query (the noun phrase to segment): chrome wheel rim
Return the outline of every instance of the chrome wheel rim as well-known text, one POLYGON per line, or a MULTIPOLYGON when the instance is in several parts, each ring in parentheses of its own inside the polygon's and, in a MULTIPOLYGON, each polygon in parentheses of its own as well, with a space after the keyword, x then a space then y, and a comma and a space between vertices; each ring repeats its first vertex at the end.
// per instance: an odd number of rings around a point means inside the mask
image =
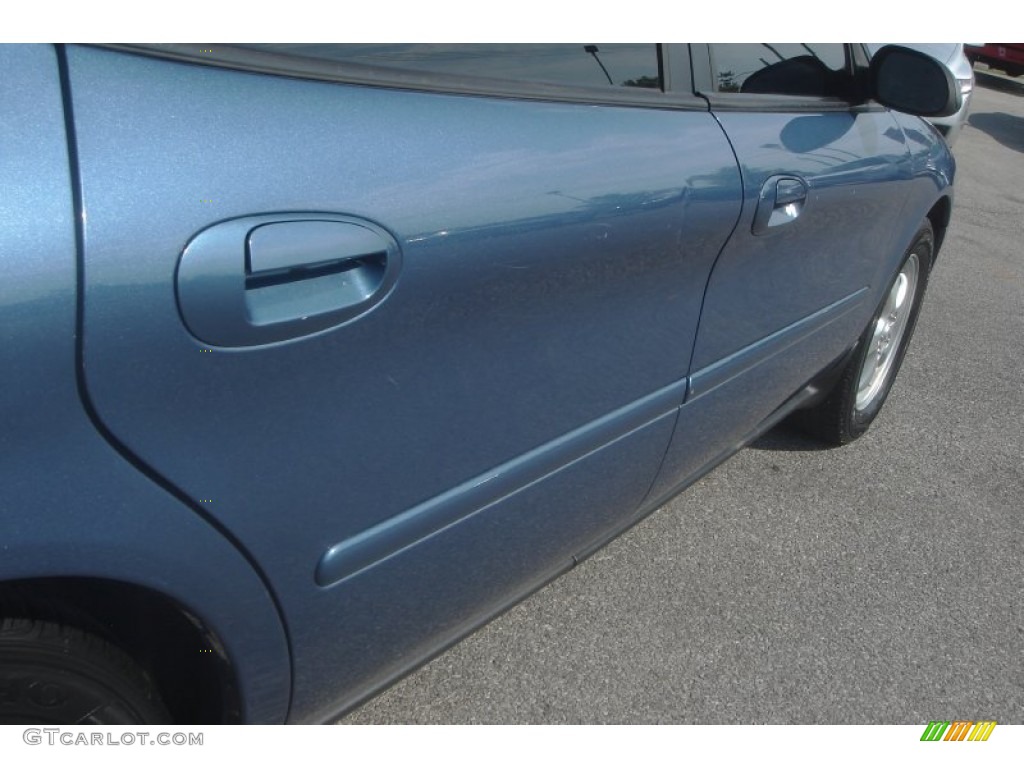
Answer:
POLYGON ((882 310, 876 318, 858 381, 855 409, 860 412, 868 409, 884 390, 906 332, 918 285, 919 261, 917 254, 910 254, 890 290, 882 310))

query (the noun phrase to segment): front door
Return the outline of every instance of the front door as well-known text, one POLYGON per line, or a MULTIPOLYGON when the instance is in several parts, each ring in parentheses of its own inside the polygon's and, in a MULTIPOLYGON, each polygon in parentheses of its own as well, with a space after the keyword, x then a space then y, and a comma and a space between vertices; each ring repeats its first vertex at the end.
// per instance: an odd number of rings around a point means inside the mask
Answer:
POLYGON ((858 83, 859 53, 843 44, 735 45, 694 46, 694 61, 705 60, 697 79, 739 160, 744 186, 743 214, 709 279, 691 366, 691 384, 675 436, 650 499, 660 498, 733 449, 780 404, 843 353, 858 336, 872 313, 879 281, 888 279, 885 270, 904 246, 894 240, 906 189, 899 181, 909 179, 909 154, 903 133, 885 108, 860 102, 858 83))

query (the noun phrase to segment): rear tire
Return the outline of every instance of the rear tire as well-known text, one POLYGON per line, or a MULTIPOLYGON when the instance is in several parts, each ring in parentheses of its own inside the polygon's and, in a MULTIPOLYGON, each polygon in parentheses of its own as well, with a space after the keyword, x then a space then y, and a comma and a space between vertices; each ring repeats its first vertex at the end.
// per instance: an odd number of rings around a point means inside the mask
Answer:
POLYGON ((3 619, 0 623, 0 724, 21 724, 88 725, 168 723, 170 719, 151 680, 128 656, 103 639, 72 627, 50 622, 22 619, 3 619))
POLYGON ((880 411, 893 385, 914 331, 934 257, 935 239, 931 224, 927 220, 916 235, 879 307, 858 341, 854 353, 831 391, 819 405, 794 414, 793 421, 803 431, 832 445, 848 444, 865 433, 880 411))

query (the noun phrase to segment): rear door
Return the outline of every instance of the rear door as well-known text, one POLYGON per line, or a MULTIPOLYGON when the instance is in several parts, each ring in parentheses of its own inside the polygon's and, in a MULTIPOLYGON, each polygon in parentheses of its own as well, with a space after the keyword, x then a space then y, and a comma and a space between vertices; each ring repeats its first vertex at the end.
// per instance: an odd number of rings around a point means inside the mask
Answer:
POLYGON ((83 358, 87 396, 111 440, 245 548, 277 592, 290 632, 295 663, 292 719, 319 719, 363 695, 573 561, 570 556, 635 510, 653 480, 682 401, 702 296, 713 262, 740 213, 739 174, 732 151, 702 99, 662 92, 662 78, 688 83, 688 60, 659 61, 657 46, 487 46, 282 49, 167 48, 155 54, 77 47, 66 49, 84 241, 83 358))
POLYGON ((910 174, 910 154, 902 131, 885 109, 863 98, 862 71, 868 60, 858 46, 815 44, 741 44, 693 46, 698 91, 706 95, 739 160, 744 186, 743 215, 710 276, 693 355, 691 385, 672 445, 651 499, 679 486, 738 443, 767 416, 851 345, 867 322, 876 300, 877 287, 887 278, 904 246, 896 237, 910 174))

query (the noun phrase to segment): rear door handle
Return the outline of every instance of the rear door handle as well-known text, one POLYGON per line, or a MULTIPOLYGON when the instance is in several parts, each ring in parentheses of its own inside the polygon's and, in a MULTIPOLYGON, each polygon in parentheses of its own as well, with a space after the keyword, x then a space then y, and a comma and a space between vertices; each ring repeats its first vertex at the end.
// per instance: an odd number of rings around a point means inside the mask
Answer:
POLYGON ((396 241, 387 231, 367 221, 337 214, 283 214, 248 217, 217 224, 195 235, 181 256, 177 277, 178 303, 185 324, 198 339, 212 346, 230 347, 262 345, 308 335, 349 321, 371 309, 388 295, 400 270, 400 250, 396 241))
POLYGON ((808 188, 806 182, 798 177, 782 176, 772 176, 762 186, 751 230, 754 235, 764 235, 777 227, 793 222, 800 217, 807 203, 808 188))

